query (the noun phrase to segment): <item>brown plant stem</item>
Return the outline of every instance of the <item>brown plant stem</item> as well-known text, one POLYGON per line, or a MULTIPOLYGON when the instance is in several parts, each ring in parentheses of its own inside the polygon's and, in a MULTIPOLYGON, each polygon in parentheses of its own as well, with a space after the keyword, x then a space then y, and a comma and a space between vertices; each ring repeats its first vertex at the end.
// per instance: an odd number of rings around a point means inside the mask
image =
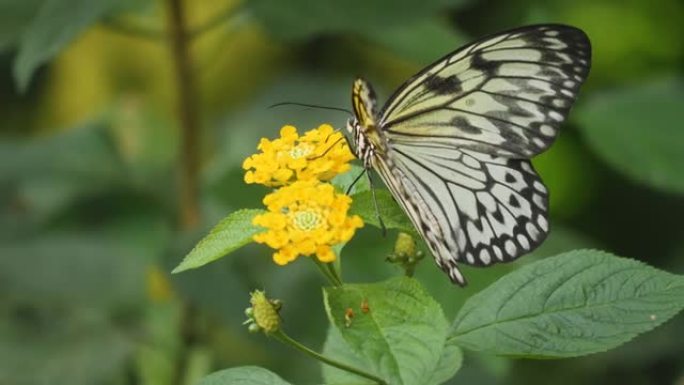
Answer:
POLYGON ((168 0, 169 36, 171 42, 175 74, 175 79, 178 95, 178 111, 181 131, 180 152, 179 202, 180 228, 186 230, 195 227, 200 221, 198 176, 199 172, 199 133, 198 114, 196 104, 196 97, 189 46, 190 38, 187 28, 182 0, 168 0))

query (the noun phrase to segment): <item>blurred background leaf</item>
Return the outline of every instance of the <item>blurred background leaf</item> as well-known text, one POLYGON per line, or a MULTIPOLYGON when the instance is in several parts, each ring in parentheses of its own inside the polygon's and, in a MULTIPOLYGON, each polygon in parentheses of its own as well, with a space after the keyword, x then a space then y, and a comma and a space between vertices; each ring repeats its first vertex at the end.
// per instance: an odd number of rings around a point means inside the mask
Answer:
MULTIPOLYGON (((551 191, 551 235, 539 250, 515 262, 485 269, 463 268, 471 284, 465 289, 455 288, 428 257, 417 267, 416 277, 439 302, 449 320, 469 297, 521 265, 575 248, 598 247, 680 274, 684 273, 682 170, 683 139, 680 134, 684 48, 684 4, 678 0, 480 1, 468 0, 305 2, 214 0, 183 1, 189 29, 195 32, 190 45, 200 118, 200 190, 201 224, 192 231, 178 231, 179 128, 176 84, 167 35, 168 2, 125 2, 65 0, 0 0, 0 359, 0 383, 37 385, 46 383, 188 385, 206 373, 234 366, 259 365, 292 383, 322 383, 321 366, 259 335, 247 334, 242 324, 250 290, 263 289, 285 303, 282 313, 289 334, 316 349, 323 348, 328 326, 319 289, 325 282, 306 258, 285 267, 274 266, 267 247, 248 244, 224 259, 172 277, 170 272, 219 219, 241 208, 259 208, 268 189, 243 183, 242 159, 254 152, 260 137, 275 137, 281 125, 294 124, 302 132, 326 122, 344 130, 345 113, 291 106, 268 109, 274 103, 290 101, 349 108, 352 79, 359 74, 373 82, 382 100, 419 69, 475 37, 533 22, 565 22, 585 29, 593 42, 594 58, 591 74, 556 144, 533 162, 551 191), (31 85, 19 95, 15 76, 20 55, 22 76, 31 85)), ((506 384, 675 384, 684 377, 682 316, 612 352, 564 361, 530 362, 466 353, 463 366, 449 383, 506 384)), ((396 229, 384 236, 375 226, 365 226, 342 250, 343 277, 350 282, 378 281, 404 272, 384 260, 394 247, 396 229)))
POLYGON ((647 83, 627 89, 615 90, 593 95, 591 99, 585 101, 582 108, 577 110, 576 115, 588 143, 609 165, 638 182, 671 192, 684 193, 684 178, 681 173, 684 168, 684 132, 676 122, 684 122, 684 78, 668 78, 647 83))

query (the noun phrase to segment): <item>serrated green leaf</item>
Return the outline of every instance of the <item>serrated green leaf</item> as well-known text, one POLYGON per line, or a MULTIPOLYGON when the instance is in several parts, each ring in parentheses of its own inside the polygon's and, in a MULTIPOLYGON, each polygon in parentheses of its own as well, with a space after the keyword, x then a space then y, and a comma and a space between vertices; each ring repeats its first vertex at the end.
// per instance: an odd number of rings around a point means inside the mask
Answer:
POLYGON ((648 83, 643 85, 594 95, 579 107, 574 115, 579 123, 585 138, 596 153, 611 166, 626 176, 638 182, 670 192, 684 193, 684 179, 680 173, 684 168, 684 152, 682 148, 684 141, 684 132, 681 128, 681 123, 684 119, 684 78, 675 78, 648 83))
POLYGON ((261 228, 252 224, 252 220, 254 216, 265 212, 259 209, 244 209, 235 212, 229 215, 218 224, 187 254, 183 260, 171 273, 176 273, 191 269, 197 268, 221 258, 233 251, 251 242, 253 235, 261 231, 261 228))
MULTIPOLYGON (((385 190, 376 189, 375 191, 378 209, 384 224, 388 229, 396 229, 415 234, 415 230, 409 219, 395 201, 391 194, 385 190)), ((349 213, 361 216, 365 223, 380 227, 373 199, 372 191, 365 191, 352 196, 353 201, 349 213)))
MULTIPOLYGON (((429 384, 451 371, 453 367, 444 370, 439 364, 444 350, 448 328, 447 322, 438 303, 429 296, 416 280, 404 277, 399 277, 381 283, 371 284, 357 284, 323 289, 327 313, 329 318, 351 350, 367 364, 368 371, 384 379, 390 384, 409 384, 414 385, 429 384), (349 308, 355 313, 350 323, 344 318, 349 308), (368 305, 368 312, 361 311, 361 305, 365 301, 368 305), (437 378, 430 377, 438 370, 437 378)), ((454 357, 453 350, 448 350, 448 357, 454 357)))
POLYGON ((284 380, 276 374, 266 369, 255 366, 243 366, 222 370, 211 374, 203 378, 197 385, 289 385, 290 383, 284 380))
POLYGON ((494 354, 546 358, 573 357, 604 351, 620 345, 666 321, 684 308, 684 278, 651 267, 639 261, 622 258, 597 250, 576 250, 527 265, 505 276, 467 301, 454 321, 451 339, 462 347, 494 354))
POLYGON ((21 91, 26 90, 34 71, 41 65, 45 63, 64 49, 68 44, 88 27, 104 16, 121 7, 121 2, 116 0, 46 0, 40 7, 32 21, 26 26, 19 44, 19 50, 14 63, 13 71, 16 83, 21 91))

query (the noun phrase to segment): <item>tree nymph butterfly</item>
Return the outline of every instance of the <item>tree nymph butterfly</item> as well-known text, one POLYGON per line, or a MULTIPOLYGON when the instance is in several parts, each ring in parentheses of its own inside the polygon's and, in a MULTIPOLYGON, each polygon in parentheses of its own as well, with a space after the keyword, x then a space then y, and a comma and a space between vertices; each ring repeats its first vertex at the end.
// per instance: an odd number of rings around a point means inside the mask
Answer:
POLYGON ((489 36, 458 49, 420 71, 397 89, 381 109, 377 112, 375 94, 370 84, 359 77, 353 84, 352 101, 354 116, 347 124, 354 152, 367 170, 375 169, 428 245, 438 266, 447 273, 452 282, 465 285, 466 281, 457 263, 478 266, 510 261, 538 247, 549 233, 548 210, 548 192, 529 159, 548 149, 555 139, 589 71, 592 47, 585 33, 574 27, 550 24, 523 27, 489 36))

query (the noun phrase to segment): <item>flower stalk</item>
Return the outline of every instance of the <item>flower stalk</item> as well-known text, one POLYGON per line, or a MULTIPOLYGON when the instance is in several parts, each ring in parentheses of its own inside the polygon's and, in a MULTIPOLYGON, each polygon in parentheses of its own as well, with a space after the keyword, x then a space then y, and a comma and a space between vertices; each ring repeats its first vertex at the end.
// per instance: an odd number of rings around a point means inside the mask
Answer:
POLYGON ((368 379, 374 381, 378 384, 387 385, 387 382, 376 376, 345 364, 334 360, 314 351, 298 342, 290 337, 281 330, 279 330, 270 335, 272 336, 281 342, 294 348, 324 363, 337 368, 357 375, 368 379))

